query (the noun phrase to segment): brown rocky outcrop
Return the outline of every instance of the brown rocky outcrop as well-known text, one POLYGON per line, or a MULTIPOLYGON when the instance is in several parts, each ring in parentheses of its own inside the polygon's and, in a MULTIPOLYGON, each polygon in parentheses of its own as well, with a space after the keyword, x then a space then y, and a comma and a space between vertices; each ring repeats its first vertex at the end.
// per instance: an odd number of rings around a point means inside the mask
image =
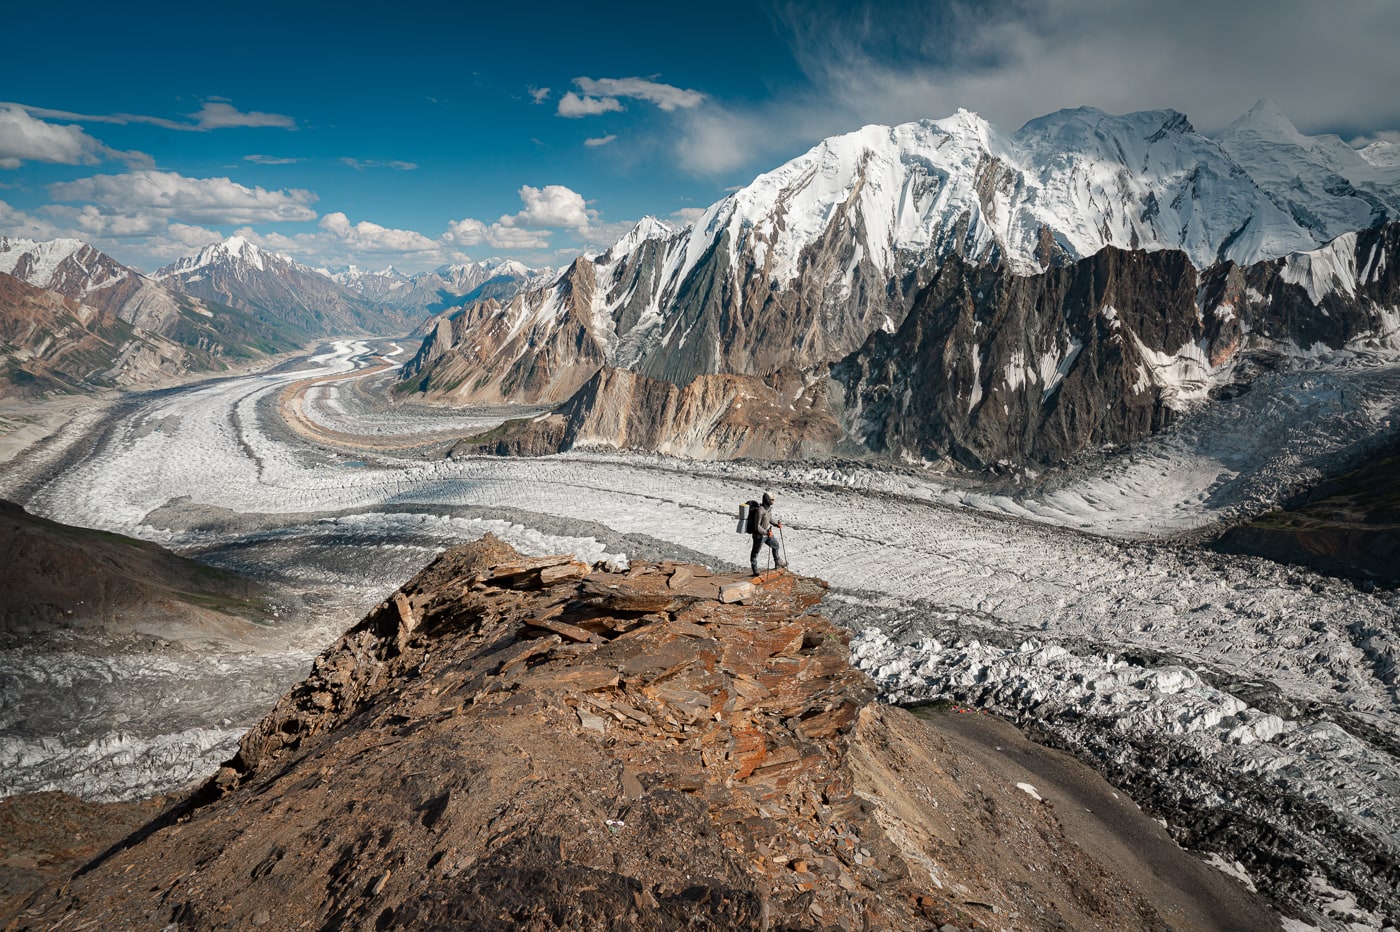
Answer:
POLYGON ((624 573, 589 567, 566 557, 526 558, 490 537, 443 555, 320 656, 309 677, 246 736, 236 757, 195 794, 90 864, 61 887, 38 893, 11 917, 10 928, 155 928, 712 929, 1165 928, 1153 910, 1118 877, 1065 839, 1049 807, 967 761, 955 762, 942 742, 907 713, 873 703, 873 683, 848 664, 844 632, 811 611, 825 589, 819 581, 775 573, 719 597, 733 579, 687 564, 636 564, 624 573))
POLYGON ((825 376, 813 378, 786 368, 764 379, 752 376, 699 376, 684 387, 629 371, 604 367, 551 415, 513 421, 480 436, 462 440, 453 452, 504 455, 538 455, 576 448, 642 450, 700 459, 766 458, 784 459, 827 452, 842 438, 841 428, 829 404, 825 376))

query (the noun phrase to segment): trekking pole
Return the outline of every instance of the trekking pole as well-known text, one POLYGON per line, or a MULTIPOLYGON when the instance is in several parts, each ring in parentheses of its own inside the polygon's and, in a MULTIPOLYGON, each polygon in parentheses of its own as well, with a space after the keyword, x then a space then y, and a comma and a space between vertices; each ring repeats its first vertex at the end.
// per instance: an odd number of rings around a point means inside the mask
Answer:
POLYGON ((783 560, 786 564, 786 551, 784 529, 782 525, 779 525, 781 550, 783 560))

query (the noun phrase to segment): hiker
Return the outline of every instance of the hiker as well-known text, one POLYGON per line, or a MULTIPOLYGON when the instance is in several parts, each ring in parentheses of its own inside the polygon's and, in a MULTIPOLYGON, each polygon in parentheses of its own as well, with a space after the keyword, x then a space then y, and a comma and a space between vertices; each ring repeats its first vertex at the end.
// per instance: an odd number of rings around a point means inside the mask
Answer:
POLYGON ((759 505, 753 509, 754 514, 750 518, 749 529, 752 537, 751 566, 753 575, 759 575, 758 558, 761 549, 765 544, 772 548, 772 554, 776 567, 787 567, 787 562, 782 556, 777 538, 773 535, 773 527, 782 528, 781 522, 773 521, 772 508, 775 500, 769 493, 765 492, 759 505))

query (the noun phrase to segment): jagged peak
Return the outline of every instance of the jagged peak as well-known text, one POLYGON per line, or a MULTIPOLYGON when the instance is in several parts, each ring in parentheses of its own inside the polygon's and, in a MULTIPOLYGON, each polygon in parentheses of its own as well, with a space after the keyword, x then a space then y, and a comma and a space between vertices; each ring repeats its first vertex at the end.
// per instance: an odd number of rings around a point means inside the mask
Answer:
POLYGON ((675 229, 669 225, 650 215, 642 218, 608 250, 607 255, 617 256, 632 251, 648 240, 665 239, 675 235, 675 229))

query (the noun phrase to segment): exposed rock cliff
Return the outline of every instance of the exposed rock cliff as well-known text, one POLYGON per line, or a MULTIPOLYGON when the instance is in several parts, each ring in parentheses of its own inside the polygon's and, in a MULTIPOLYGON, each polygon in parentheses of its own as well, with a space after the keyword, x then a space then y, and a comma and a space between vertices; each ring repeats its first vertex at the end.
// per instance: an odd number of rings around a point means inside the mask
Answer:
POLYGON ((836 367, 834 376, 844 384, 851 433, 871 450, 933 460, 947 456, 975 468, 995 463, 1058 462, 1088 447, 1134 440, 1169 422, 1175 408, 1203 397, 1211 382, 1207 358, 1220 343, 1238 343, 1238 330, 1223 332, 1212 317, 1197 319, 1195 271, 1182 253, 1125 252, 1108 247, 1090 259, 1036 276, 1019 277, 950 260, 894 334, 875 333, 863 349, 836 367))
POLYGON ((816 581, 781 574, 731 588, 699 566, 638 564, 625 573, 591 569, 566 557, 525 559, 490 537, 442 556, 319 657, 311 673, 243 741, 238 756, 194 796, 90 864, 60 888, 36 895, 14 917, 13 928, 92 927, 444 929, 661 928, 836 929, 1166 929, 1167 923, 1122 877, 1067 840, 1050 807, 949 748, 906 713, 872 704, 873 684, 847 663, 844 632, 810 611, 823 591, 816 581))
POLYGON ((537 455, 577 448, 629 450, 638 449, 701 459, 742 457, 784 459, 825 452, 842 438, 841 428, 828 401, 825 376, 810 378, 788 368, 762 379, 750 376, 699 376, 684 387, 624 370, 603 368, 551 415, 510 422, 486 434, 461 441, 453 452, 504 455, 537 455))

